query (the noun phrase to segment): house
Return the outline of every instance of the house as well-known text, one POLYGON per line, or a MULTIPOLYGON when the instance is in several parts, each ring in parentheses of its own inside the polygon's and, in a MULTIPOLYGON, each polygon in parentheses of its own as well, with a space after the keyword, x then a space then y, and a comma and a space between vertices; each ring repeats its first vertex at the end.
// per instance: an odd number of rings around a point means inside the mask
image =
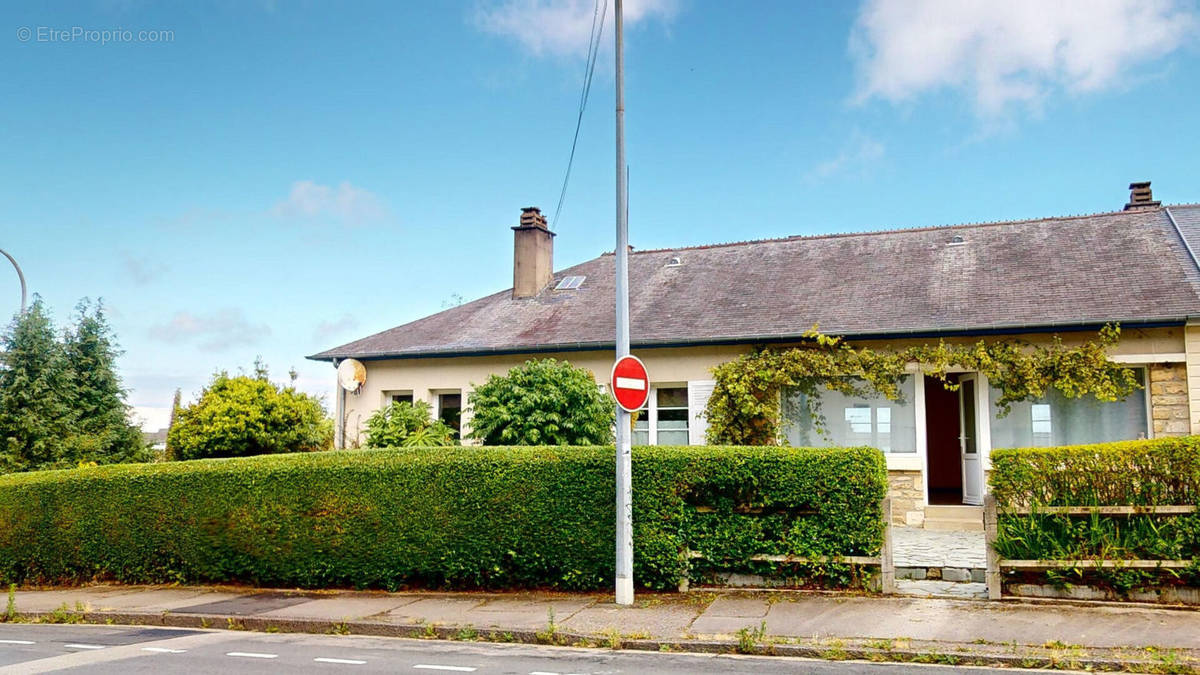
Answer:
MULTIPOLYGON (((1123 210, 1092 215, 777 239, 633 252, 629 259, 632 347, 651 373, 653 392, 635 431, 634 444, 704 444, 706 427, 702 414, 713 385, 711 367, 762 346, 796 344, 810 327, 874 348, 1011 338, 1042 345, 1057 335, 1068 345, 1093 339, 1101 325, 1119 321, 1123 336, 1110 358, 1137 368, 1146 388, 1114 404, 1049 394, 1042 401, 1018 403, 1007 416, 996 415, 993 390, 981 373, 957 372, 958 391, 950 391, 918 371, 904 381, 904 401, 853 400, 831 392, 821 404, 830 428, 823 438, 793 419, 788 438, 793 445, 868 444, 884 450, 891 478, 895 520, 913 525, 955 515, 926 506, 980 504, 992 447, 1066 444, 1188 434, 1200 424, 1200 205, 1164 206, 1154 200, 1148 183, 1136 183, 1123 210)), ((337 407, 347 442, 359 438, 370 413, 393 400, 428 400, 437 416, 468 428, 471 387, 532 357, 555 357, 591 369, 603 383, 614 359, 614 267, 611 253, 553 272, 553 235, 538 209, 528 208, 515 228, 513 288, 309 357, 335 363, 351 357, 366 364, 366 384, 356 393, 347 393, 337 407)))

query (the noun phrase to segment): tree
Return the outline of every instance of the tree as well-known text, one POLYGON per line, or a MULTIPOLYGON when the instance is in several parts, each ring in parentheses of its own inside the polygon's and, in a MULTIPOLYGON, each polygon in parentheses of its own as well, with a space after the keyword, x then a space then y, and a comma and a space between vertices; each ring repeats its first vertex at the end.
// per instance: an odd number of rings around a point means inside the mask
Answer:
POLYGON ((319 399, 294 389, 273 384, 269 379, 267 369, 257 361, 252 375, 231 376, 225 371, 216 372, 211 381, 202 391, 197 402, 179 409, 168 436, 168 444, 177 459, 192 459, 312 451, 328 449, 332 446, 333 427, 319 399))
POLYGON ((0 471, 20 471, 53 467, 59 462, 64 440, 70 434, 72 418, 70 394, 71 375, 62 344, 56 338, 55 329, 41 298, 35 294, 32 303, 24 313, 16 316, 0 339, 0 471))
POLYGON ((77 315, 74 329, 65 336, 64 351, 71 382, 71 404, 74 422, 66 451, 71 456, 62 458, 69 462, 90 461, 101 463, 133 461, 148 461, 151 457, 139 428, 130 422, 126 394, 116 370, 116 359, 121 353, 105 317, 102 301, 93 305, 86 298, 77 305, 77 315))
POLYGON ((483 385, 476 388, 470 400, 473 412, 470 437, 481 440, 484 445, 591 445, 613 443, 614 407, 612 400, 600 391, 591 371, 552 359, 532 360, 512 369, 505 376, 491 375, 483 385))
POLYGON ((455 445, 454 429, 440 420, 432 419, 430 405, 423 401, 408 402, 404 401, 395 401, 390 405, 374 412, 367 420, 366 448, 378 448, 408 446, 446 446, 455 445))

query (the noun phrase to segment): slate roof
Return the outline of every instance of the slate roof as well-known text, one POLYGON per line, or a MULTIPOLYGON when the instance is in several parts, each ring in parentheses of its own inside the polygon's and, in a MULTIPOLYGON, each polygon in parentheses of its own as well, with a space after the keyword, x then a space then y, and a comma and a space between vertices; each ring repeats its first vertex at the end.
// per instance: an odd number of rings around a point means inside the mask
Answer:
MULTIPOLYGON (((634 346, 762 342, 792 340, 817 323, 824 333, 853 336, 929 335, 994 330, 1031 330, 1098 325, 1111 321, 1126 323, 1179 323, 1200 313, 1200 272, 1182 237, 1200 254, 1200 204, 1072 217, 778 239, 634 252, 630 257, 631 338, 634 346), (681 265, 667 265, 676 256, 681 265)), ((612 347, 614 336, 613 257, 607 254, 555 273, 553 284, 534 298, 516 299, 506 290, 309 357, 317 360, 511 353, 612 347), (567 275, 587 276, 578 290, 552 291, 558 280, 567 275)))

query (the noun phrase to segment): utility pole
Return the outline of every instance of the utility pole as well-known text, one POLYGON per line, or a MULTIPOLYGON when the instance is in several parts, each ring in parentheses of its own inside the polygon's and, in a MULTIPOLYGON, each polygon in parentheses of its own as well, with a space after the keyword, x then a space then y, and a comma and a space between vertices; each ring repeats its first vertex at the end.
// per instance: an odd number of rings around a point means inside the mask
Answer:
POLYGON ((21 290, 21 298, 20 313, 24 314, 27 303, 27 291, 25 279, 21 269, 14 258, 4 250, 0 248, 0 254, 2 254, 9 260, 16 270, 19 279, 21 290))
MULTIPOLYGON (((615 0, 616 178, 616 248, 615 252, 616 322, 616 355, 617 361, 630 354, 628 279, 628 238, 626 168, 624 140, 623 63, 623 17, 622 0, 615 0)), ((616 567, 615 598, 618 605, 633 605, 631 470, 631 429, 630 414, 618 404, 616 411, 616 567)))

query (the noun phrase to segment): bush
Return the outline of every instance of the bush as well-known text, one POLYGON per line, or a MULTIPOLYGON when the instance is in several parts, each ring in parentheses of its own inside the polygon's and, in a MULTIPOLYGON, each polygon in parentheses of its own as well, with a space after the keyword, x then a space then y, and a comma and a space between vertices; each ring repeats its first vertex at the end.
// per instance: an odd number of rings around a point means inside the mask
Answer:
MULTIPOLYGON (((187 582, 234 582, 293 587, 557 587, 569 589, 609 588, 614 570, 614 459, 611 447, 425 448, 351 451, 102 467, 0 477, 0 582, 80 582, 98 578, 133 583, 187 582)), ((747 552, 862 555, 878 553, 883 525, 878 506, 887 486, 883 455, 872 449, 638 447, 634 452, 635 573, 639 585, 674 589, 682 573, 681 549, 692 548, 717 561, 743 561, 747 552), (762 516, 737 514, 738 506, 790 513, 765 525, 762 516)))
POLYGON ((377 410, 367 419, 366 447, 375 448, 424 446, 435 447, 455 445, 454 435, 455 430, 440 420, 432 420, 430 410, 430 405, 423 401, 410 402, 397 401, 388 406, 377 410))
POLYGON ((615 413, 615 402, 599 391, 593 372, 551 359, 529 360, 503 376, 491 375, 483 385, 477 386, 470 399, 473 412, 471 437, 482 441, 484 445, 592 445, 612 442, 615 413))
MULTIPOLYGON (((1124 505, 1197 505, 1200 494, 1200 436, 1061 447, 993 450, 989 485, 999 508, 1014 507, 1124 505)), ((995 548, 1003 558, 1072 561, 1139 559, 1162 560, 1200 559, 1200 514, 1176 515, 1124 515, 1000 514, 995 548)), ((1067 578, 1110 587, 1122 593, 1150 583, 1178 583, 1181 579, 1165 578, 1153 570, 1087 570, 1052 570, 1045 580, 1053 582, 1067 578)), ((1182 574, 1182 582, 1200 583, 1200 565, 1182 574)))
POLYGON ((173 459, 195 459, 313 451, 331 448, 333 428, 319 400, 289 387, 283 387, 270 382, 266 369, 256 363, 255 375, 231 377, 225 372, 217 373, 196 402, 178 410, 168 436, 167 444, 173 459))

